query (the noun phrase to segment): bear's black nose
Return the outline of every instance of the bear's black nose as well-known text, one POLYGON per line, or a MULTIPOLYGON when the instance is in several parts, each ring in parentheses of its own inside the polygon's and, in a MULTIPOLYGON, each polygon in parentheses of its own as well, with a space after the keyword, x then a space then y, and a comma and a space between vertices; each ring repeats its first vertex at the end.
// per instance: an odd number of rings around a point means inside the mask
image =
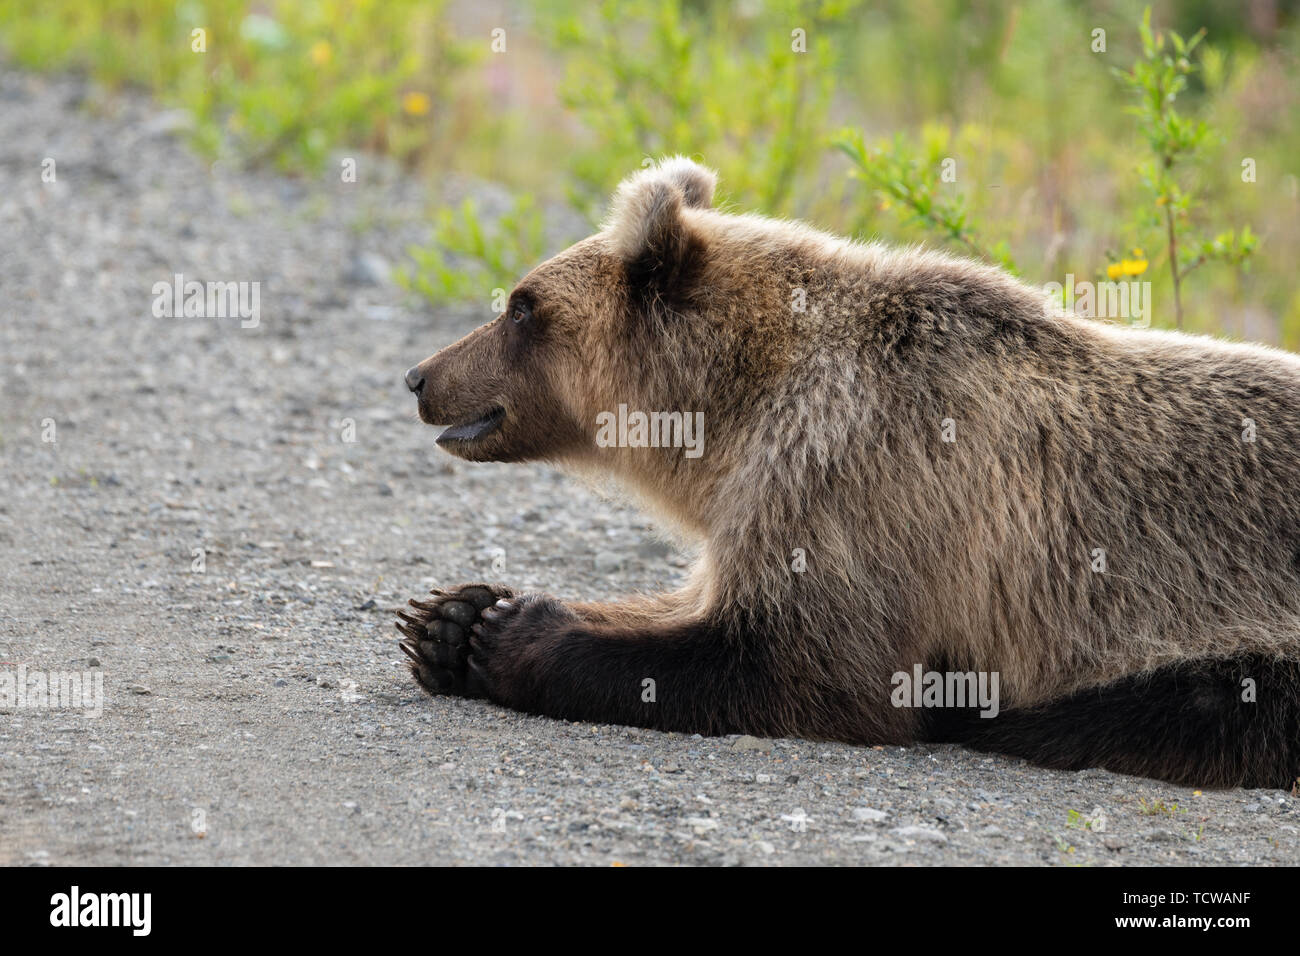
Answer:
POLYGON ((408 388, 414 393, 418 394, 425 383, 425 378, 418 366, 414 366, 405 373, 404 380, 408 388))

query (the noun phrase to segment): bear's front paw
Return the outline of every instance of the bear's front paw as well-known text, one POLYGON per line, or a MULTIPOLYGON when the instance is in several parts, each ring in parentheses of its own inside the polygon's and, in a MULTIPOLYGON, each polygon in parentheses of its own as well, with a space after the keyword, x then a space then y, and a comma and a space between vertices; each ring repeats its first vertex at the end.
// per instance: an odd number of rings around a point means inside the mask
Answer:
POLYGON ((412 672, 421 685, 433 694, 451 694, 468 697, 486 697, 488 689, 483 670, 470 645, 471 629, 478 627, 498 602, 508 602, 514 597, 511 589, 493 585, 472 584, 446 589, 434 589, 431 600, 409 600, 410 610, 397 611, 402 620, 395 624, 405 637, 400 646, 411 661, 412 672))

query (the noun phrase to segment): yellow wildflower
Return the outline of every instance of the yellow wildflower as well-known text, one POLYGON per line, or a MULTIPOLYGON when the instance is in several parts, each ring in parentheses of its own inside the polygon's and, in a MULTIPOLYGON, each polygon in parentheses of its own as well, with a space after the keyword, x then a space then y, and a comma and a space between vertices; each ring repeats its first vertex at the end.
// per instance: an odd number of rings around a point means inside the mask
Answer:
POLYGON ((1141 249, 1133 249, 1132 258, 1125 257, 1118 262, 1109 264, 1106 269, 1107 278, 1113 281, 1125 276, 1137 276, 1143 274, 1147 269, 1149 263, 1141 249))
POLYGON ((425 93, 412 91, 405 94, 402 99, 402 110, 410 116, 422 116, 427 114, 431 107, 431 100, 425 93))
POLYGON ((323 66, 331 60, 332 56, 332 48, 329 42, 324 40, 319 40, 311 46, 309 53, 309 57, 312 63, 317 66, 323 66))

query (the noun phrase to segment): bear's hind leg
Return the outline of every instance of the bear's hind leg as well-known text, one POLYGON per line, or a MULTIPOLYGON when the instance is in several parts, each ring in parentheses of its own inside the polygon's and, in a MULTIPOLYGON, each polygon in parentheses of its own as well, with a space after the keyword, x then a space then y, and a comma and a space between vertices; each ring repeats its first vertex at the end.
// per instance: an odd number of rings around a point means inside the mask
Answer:
POLYGON ((1300 773, 1300 661, 1250 655, 1179 662, 1034 707, 1008 710, 991 720, 970 716, 941 736, 978 749, 1019 756, 1049 768, 1078 770, 1095 767, 1192 786, 1293 788, 1300 773))

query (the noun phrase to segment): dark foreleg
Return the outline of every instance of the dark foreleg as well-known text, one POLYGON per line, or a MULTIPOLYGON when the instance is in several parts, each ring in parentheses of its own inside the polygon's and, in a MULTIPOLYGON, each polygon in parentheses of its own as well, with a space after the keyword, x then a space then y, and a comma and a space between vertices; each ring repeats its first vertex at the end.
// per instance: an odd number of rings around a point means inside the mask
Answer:
POLYGON ((674 614, 665 603, 661 621, 646 616, 653 602, 626 613, 617 605, 604 605, 601 613, 579 614, 545 594, 516 597, 508 590, 482 584, 441 591, 402 614, 403 647, 421 684, 432 692, 484 697, 519 710, 563 719, 626 724, 666 730, 706 734, 749 733, 774 737, 798 732, 800 722, 791 689, 776 682, 757 641, 736 628, 674 614))

